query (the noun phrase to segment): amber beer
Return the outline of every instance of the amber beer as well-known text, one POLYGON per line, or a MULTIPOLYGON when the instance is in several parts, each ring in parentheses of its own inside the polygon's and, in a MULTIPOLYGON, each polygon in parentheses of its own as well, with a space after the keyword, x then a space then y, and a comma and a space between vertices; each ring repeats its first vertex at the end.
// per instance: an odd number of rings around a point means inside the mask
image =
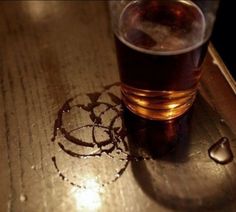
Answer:
POLYGON ((201 73, 201 68, 207 49, 207 40, 204 35, 206 26, 204 16, 199 7, 191 1, 183 0, 148 0, 144 1, 133 1, 125 6, 119 18, 118 31, 115 35, 115 39, 119 69, 120 72, 122 97, 125 104, 131 111, 145 118, 159 120, 167 120, 172 119, 181 115, 190 108, 195 98, 197 86, 201 73))

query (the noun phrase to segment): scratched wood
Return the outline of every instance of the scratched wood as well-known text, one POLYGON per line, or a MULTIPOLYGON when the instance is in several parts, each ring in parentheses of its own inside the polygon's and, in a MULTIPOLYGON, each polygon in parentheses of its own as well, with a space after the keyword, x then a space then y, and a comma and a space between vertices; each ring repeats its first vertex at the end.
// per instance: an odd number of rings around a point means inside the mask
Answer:
POLYGON ((116 84, 110 87, 105 87, 119 81, 112 34, 109 25, 106 3, 101 1, 9 1, 1 1, 0 6, 0 162, 0 211, 136 211, 236 211, 236 168, 235 159, 227 165, 218 165, 208 157, 207 151, 211 144, 224 136, 229 138, 233 153, 236 155, 236 100, 234 92, 209 54, 205 62, 199 95, 192 110, 173 124, 153 123, 137 118, 126 112, 120 115, 119 88, 116 84), (169 141, 178 141, 175 150, 158 159, 136 161, 131 159, 126 162, 127 154, 143 154, 149 158, 152 153, 137 146, 142 141, 164 142, 169 141), (87 147, 68 142, 58 130, 54 142, 50 141, 54 131, 54 123, 64 103, 71 98, 70 111, 62 114, 63 127, 71 130, 70 134, 86 142, 87 147), (94 141, 102 140, 111 139, 125 139, 116 143, 116 149, 109 155, 103 154, 99 157, 71 157, 64 149, 81 154, 91 155, 101 151, 96 145, 90 148, 94 141), (122 121, 125 122, 128 136, 118 136, 122 121), (91 102, 99 104, 94 111, 88 109, 91 102), (93 118, 98 112, 102 125, 97 124, 98 120, 93 118))

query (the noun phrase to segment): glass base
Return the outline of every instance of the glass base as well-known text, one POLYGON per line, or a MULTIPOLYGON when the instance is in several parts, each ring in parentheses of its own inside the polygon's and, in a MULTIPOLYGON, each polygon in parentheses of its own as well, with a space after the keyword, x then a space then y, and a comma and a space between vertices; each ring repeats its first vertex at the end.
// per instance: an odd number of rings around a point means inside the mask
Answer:
POLYGON ((122 99, 126 107, 132 112, 137 115, 147 119, 154 120, 170 120, 178 117, 185 113, 192 105, 195 99, 196 93, 196 88, 180 91, 158 91, 138 89, 122 84, 121 87, 122 99))

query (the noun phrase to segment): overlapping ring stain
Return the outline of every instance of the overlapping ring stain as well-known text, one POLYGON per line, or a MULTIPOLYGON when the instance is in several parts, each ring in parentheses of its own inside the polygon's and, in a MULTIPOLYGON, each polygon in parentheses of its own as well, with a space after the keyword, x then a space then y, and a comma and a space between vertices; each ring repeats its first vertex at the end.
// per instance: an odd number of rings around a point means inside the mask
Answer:
MULTIPOLYGON (((86 94, 89 100, 86 104, 74 103, 75 98, 71 98, 66 101, 59 110, 54 125, 53 138, 50 140, 56 145, 68 156, 81 160, 85 158, 101 157, 104 154, 114 160, 118 160, 123 162, 121 167, 118 170, 116 169, 114 176, 110 176, 108 180, 101 182, 102 186, 104 186, 116 181, 125 171, 130 161, 133 160, 137 161, 145 159, 144 157, 130 155, 127 140, 127 135, 125 127, 123 126, 122 115, 123 112, 120 98, 115 94, 114 89, 118 89, 119 83, 116 83, 105 87, 101 92, 90 93, 86 94), (89 123, 69 130, 65 128, 65 125, 63 117, 66 113, 70 113, 74 109, 80 109, 86 112, 89 118, 89 123), (83 153, 67 147, 68 142, 82 148, 87 148, 89 149, 88 153, 83 153), (81 130, 85 130, 87 134, 89 132, 92 140, 89 141, 79 138, 78 134, 81 130), (59 133, 67 141, 63 143, 57 138, 59 133), (104 95, 109 99, 107 103, 103 100, 104 95)), ((62 180, 66 181, 72 185, 81 188, 85 188, 85 185, 76 183, 67 177, 59 167, 56 155, 55 154, 52 158, 54 166, 62 180)))

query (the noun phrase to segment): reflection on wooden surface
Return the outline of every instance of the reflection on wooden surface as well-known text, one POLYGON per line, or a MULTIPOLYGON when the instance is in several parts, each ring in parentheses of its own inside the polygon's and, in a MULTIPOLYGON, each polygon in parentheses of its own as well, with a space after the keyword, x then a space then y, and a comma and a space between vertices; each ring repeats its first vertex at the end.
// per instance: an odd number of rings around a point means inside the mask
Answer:
POLYGON ((160 122, 148 121, 135 116, 123 108, 119 96, 118 75, 112 36, 109 29, 109 22, 105 3, 100 1, 73 1, 69 2, 59 1, 46 2, 42 1, 23 1, 19 2, 1 2, 0 25, 1 48, 0 73, 0 171, 0 211, 169 211, 173 210, 186 211, 235 211, 236 173, 235 159, 226 165, 219 165, 208 157, 208 148, 222 137, 228 137, 232 151, 236 156, 236 113, 235 109, 236 101, 235 95, 217 66, 213 64, 210 54, 204 64, 205 72, 201 82, 199 95, 192 109, 185 115, 170 122, 160 122))
MULTIPOLYGON (((140 164, 132 163, 132 170, 137 181, 142 188, 144 192, 160 204, 172 209, 192 211, 205 210, 214 210, 227 207, 232 203, 232 197, 235 196, 235 192, 236 184, 233 182, 229 183, 225 171, 225 167, 217 165, 211 161, 209 159, 207 151, 211 143, 215 142, 213 138, 204 133, 204 122, 199 122, 200 119, 204 120, 210 117, 213 121, 211 123, 215 129, 214 135, 220 137, 221 135, 217 130, 217 125, 220 119, 217 113, 211 109, 201 96, 199 96, 195 104, 190 124, 185 119, 185 125, 183 124, 184 133, 181 134, 181 127, 180 129, 178 138, 180 141, 172 152, 159 160, 140 164), (139 175, 141 171, 143 175, 139 175)), ((235 167, 230 170, 235 172, 235 167)))

